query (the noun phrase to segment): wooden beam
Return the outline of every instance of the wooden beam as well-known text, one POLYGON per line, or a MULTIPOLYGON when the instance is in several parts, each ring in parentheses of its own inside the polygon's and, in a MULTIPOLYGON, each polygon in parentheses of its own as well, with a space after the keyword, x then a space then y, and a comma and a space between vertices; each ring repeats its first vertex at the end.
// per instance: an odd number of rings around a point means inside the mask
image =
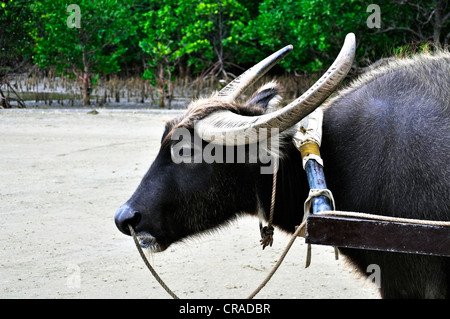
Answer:
POLYGON ((364 219, 330 216, 309 215, 307 218, 306 229, 306 243, 373 250, 419 254, 443 256, 450 257, 450 227, 403 223, 364 219))

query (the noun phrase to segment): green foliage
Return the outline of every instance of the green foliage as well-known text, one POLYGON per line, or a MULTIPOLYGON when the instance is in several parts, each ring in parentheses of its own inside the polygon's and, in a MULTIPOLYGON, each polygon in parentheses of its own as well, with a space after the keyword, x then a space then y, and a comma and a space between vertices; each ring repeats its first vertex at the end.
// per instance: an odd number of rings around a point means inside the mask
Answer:
POLYGON ((279 64, 286 72, 320 72, 331 64, 338 52, 347 33, 354 32, 358 42, 357 65, 364 66, 381 58, 390 55, 404 45, 422 45, 431 40, 443 43, 449 40, 450 5, 444 0, 427 1, 423 0, 396 1, 380 0, 376 2, 381 10, 381 29, 369 29, 366 20, 371 13, 366 10, 370 3, 357 0, 336 0, 332 1, 312 0, 207 0, 203 1, 185 0, 127 0, 121 1, 99 0, 76 0, 81 10, 81 28, 69 28, 66 23, 70 14, 67 10, 68 2, 61 0, 26 1, 22 0, 0 0, 0 73, 31 57, 41 67, 54 67, 62 73, 72 73, 85 78, 86 71, 93 75, 93 81, 101 75, 119 72, 123 66, 137 65, 143 76, 163 88, 168 86, 173 75, 180 70, 188 69, 191 75, 205 74, 208 67, 217 66, 212 76, 227 76, 228 71, 236 71, 238 66, 247 67, 287 44, 294 44, 294 51, 279 64))
POLYGON ((9 72, 15 71, 16 68, 31 59, 32 51, 33 47, 32 42, 32 37, 34 30, 33 13, 28 1, 22 0, 5 0, 0 2, 0 78, 9 72))
POLYGON ((194 4, 195 8, 182 29, 182 43, 185 48, 184 53, 190 57, 189 62, 190 65, 197 65, 197 69, 215 62, 230 58, 233 54, 233 49, 240 46, 240 33, 243 29, 246 21, 248 21, 249 17, 247 10, 239 1, 233 0, 207 0, 194 4))
MULTIPOLYGON (((89 104, 89 95, 92 82, 92 74, 107 74, 120 71, 121 58, 128 49, 122 43, 137 30, 132 24, 129 7, 131 1, 122 1, 118 3, 106 0, 82 0, 77 2, 81 12, 80 27, 69 27, 68 20, 72 13, 67 11, 67 2, 62 0, 47 0, 35 2, 31 5, 39 21, 35 37, 36 49, 33 57, 35 62, 41 67, 55 66, 58 72, 77 76, 83 83, 83 92, 85 104, 89 104)), ((94 82, 99 77, 95 75, 94 82)))
POLYGON ((150 1, 150 10, 142 15, 139 25, 144 37, 138 44, 148 56, 146 69, 144 73, 144 78, 151 79, 155 82, 172 73, 175 66, 184 61, 197 72, 218 61, 223 63, 234 55, 235 48, 239 46, 240 31, 244 30, 244 24, 248 17, 245 7, 235 0, 208 0, 200 2, 189 0, 178 1, 170 0, 150 1))
POLYGON ((122 55, 126 52, 127 48, 121 45, 123 40, 133 33, 134 29, 130 22, 128 11, 127 1, 123 1, 120 6, 110 1, 104 1, 100 0, 94 1, 85 0, 76 2, 80 6, 81 16, 81 28, 68 28, 67 20, 71 13, 67 11, 67 1, 57 0, 48 0, 46 1, 35 2, 34 7, 42 24, 36 37, 36 48, 34 59, 41 67, 56 66, 59 71, 65 72, 82 71, 87 63, 93 72, 105 74, 119 71, 120 67, 118 63, 122 55), (85 56, 83 61, 83 52, 85 56))
POLYGON ((182 54, 179 37, 181 26, 179 22, 183 17, 182 12, 175 10, 176 1, 170 0, 165 0, 161 1, 152 1, 150 7, 152 8, 147 12, 142 14, 139 23, 143 36, 143 38, 139 43, 140 48, 147 54, 146 64, 147 66, 143 74, 144 78, 149 79, 155 84, 158 77, 162 78, 167 76, 171 77, 171 73, 174 67, 178 62, 182 54))
MULTIPOLYGON (((366 11, 367 4, 353 0, 328 1, 314 0, 265 0, 260 4, 258 17, 249 23, 246 33, 248 42, 259 42, 262 51, 266 52, 275 50, 289 43, 294 45, 294 51, 280 64, 288 71, 300 70, 310 72, 319 71, 331 64, 339 50, 347 33, 351 32, 355 33, 359 43, 367 42, 367 46, 381 45, 386 46, 383 36, 375 35, 373 30, 367 27, 366 20, 369 15, 366 11)), ((361 59, 375 58, 363 50, 364 56, 357 55, 361 59)))

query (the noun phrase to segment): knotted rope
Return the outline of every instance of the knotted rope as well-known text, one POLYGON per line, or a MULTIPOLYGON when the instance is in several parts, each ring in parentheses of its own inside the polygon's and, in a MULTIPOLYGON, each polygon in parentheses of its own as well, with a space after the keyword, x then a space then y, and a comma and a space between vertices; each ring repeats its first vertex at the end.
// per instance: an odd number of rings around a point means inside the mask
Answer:
POLYGON ((272 186, 272 193, 271 200, 270 213, 268 223, 268 225, 261 228, 262 225, 260 224, 261 239, 260 242, 262 246, 263 249, 268 246, 272 246, 273 242, 274 226, 273 228, 272 222, 273 224, 273 219, 275 203, 276 191, 277 178, 278 164, 278 160, 275 160, 274 164, 274 168, 272 186))

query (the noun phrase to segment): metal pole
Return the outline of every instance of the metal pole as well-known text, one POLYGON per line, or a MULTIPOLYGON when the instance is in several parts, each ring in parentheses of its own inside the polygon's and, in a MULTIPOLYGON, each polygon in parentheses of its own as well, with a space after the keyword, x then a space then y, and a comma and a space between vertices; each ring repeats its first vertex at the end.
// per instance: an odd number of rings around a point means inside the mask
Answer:
MULTIPOLYGON (((323 167, 313 159, 309 159, 305 165, 305 169, 310 189, 327 189, 327 187, 324 174, 323 167)), ((323 211, 328 211, 333 210, 331 206, 330 201, 327 196, 320 195, 312 199, 312 214, 323 211)))

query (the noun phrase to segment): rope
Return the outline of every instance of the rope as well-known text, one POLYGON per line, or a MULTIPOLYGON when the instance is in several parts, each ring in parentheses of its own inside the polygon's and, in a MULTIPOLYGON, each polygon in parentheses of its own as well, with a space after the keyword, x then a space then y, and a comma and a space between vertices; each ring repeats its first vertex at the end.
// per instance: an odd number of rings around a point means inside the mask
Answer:
POLYGON ((285 249, 281 255, 279 259, 270 272, 262 282, 247 298, 248 299, 252 299, 256 296, 272 277, 279 267, 280 266, 291 247, 295 240, 298 236, 301 231, 305 226, 307 221, 303 221, 300 226, 297 227, 296 230, 289 241, 285 249))
MULTIPOLYGON (((369 214, 365 213, 351 212, 341 211, 325 211, 316 213, 313 215, 329 215, 349 217, 354 217, 370 219, 382 220, 387 221, 408 223, 429 225, 440 226, 450 226, 450 222, 442 221, 423 220, 415 219, 402 218, 386 216, 369 214)), ((276 264, 261 284, 256 288, 254 292, 247 297, 247 299, 251 299, 255 297, 258 292, 264 287, 274 274, 277 270, 283 261, 287 253, 298 236, 304 229, 306 225, 306 218, 296 229, 282 254, 276 264)), ((307 261, 307 266, 311 263, 307 261)))
POLYGON ((179 298, 164 282, 159 276, 150 264, 147 259, 139 243, 138 239, 134 230, 131 225, 128 225, 129 227, 130 232, 134 240, 136 246, 143 260, 147 267, 158 282, 166 291, 167 293, 175 299, 179 299, 179 298))
MULTIPOLYGON (((335 208, 335 203, 334 198, 332 192, 328 189, 310 189, 308 197, 305 201, 304 205, 304 209, 303 222, 307 221, 306 220, 307 216, 311 214, 312 200, 319 196, 324 196, 328 198, 330 202, 332 210, 336 209, 335 208)), ((305 268, 309 267, 311 263, 312 249, 311 244, 307 244, 307 251, 305 264, 305 268)), ((306 237, 305 228, 304 226, 299 234, 300 237, 306 237)), ((338 260, 339 253, 337 248, 334 246, 335 254, 335 259, 338 260)))
MULTIPOLYGON (((261 240, 264 249, 267 245, 272 245, 273 241, 273 224, 272 226, 274 211, 276 192, 276 187, 278 164, 276 161, 274 167, 273 182, 270 213, 268 224, 260 232, 265 235, 261 240)), ((296 239, 301 231, 306 226, 306 221, 303 221, 300 226, 298 226, 276 264, 260 285, 246 298, 248 299, 252 299, 256 296, 272 277, 279 267, 296 239)), ((139 253, 145 264, 157 281, 173 299, 179 299, 179 297, 167 286, 154 269, 149 262, 139 243, 137 236, 131 225, 129 225, 129 229, 139 253)))
POLYGON ((414 219, 395 217, 379 215, 364 213, 355 212, 339 211, 321 211, 323 212, 318 212, 313 215, 323 215, 328 216, 330 215, 346 217, 352 217, 368 219, 372 219, 386 221, 406 223, 439 226, 450 226, 450 221, 442 221, 426 220, 414 219))
POLYGON ((260 242, 263 247, 263 251, 266 246, 272 246, 273 242, 273 238, 274 228, 272 224, 273 223, 273 219, 275 203, 276 191, 277 177, 278 165, 278 161, 274 161, 274 171, 273 175, 272 192, 271 200, 270 213, 268 223, 268 225, 263 227, 260 231, 261 231, 261 235, 262 239, 261 238, 260 242))
POLYGON ((308 214, 309 216, 312 206, 312 200, 317 197, 319 196, 323 196, 327 197, 330 202, 331 209, 334 211, 335 207, 335 201, 332 192, 328 189, 310 189, 307 199, 305 200, 304 207, 304 220, 308 214))

